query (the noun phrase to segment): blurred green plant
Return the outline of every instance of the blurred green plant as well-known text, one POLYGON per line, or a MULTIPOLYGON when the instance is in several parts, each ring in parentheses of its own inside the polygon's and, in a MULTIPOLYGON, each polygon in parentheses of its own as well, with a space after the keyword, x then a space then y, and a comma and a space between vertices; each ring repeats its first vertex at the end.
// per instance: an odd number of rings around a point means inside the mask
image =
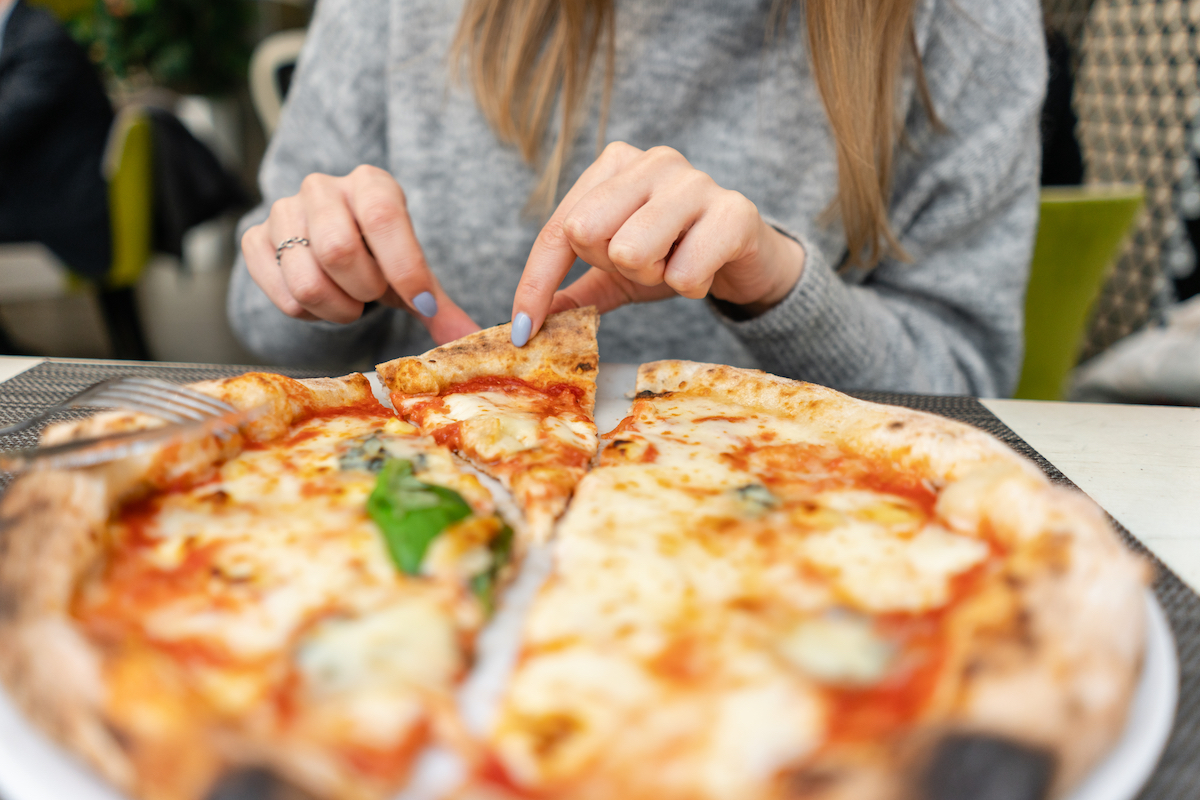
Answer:
POLYGON ((245 84, 252 47, 251 38, 256 9, 252 0, 34 0, 54 12, 110 78, 129 84, 153 83, 187 94, 224 94, 245 84))

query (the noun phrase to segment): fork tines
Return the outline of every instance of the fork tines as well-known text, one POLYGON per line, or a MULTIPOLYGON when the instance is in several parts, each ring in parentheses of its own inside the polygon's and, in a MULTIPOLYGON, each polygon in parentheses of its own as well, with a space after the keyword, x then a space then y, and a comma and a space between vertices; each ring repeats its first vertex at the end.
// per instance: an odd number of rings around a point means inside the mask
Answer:
POLYGON ((122 377, 100 383, 69 401, 72 407, 123 408, 156 416, 171 422, 196 421, 235 412, 234 408, 230 405, 189 388, 154 378, 122 377))

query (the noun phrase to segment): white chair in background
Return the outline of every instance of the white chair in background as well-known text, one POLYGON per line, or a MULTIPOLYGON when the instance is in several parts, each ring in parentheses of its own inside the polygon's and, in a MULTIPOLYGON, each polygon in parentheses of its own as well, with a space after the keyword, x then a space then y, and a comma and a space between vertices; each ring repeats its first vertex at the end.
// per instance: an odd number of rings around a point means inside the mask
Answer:
POLYGON ((306 36, 306 30, 300 29, 279 32, 269 36, 260 42, 253 53, 250 65, 250 90, 253 103, 265 133, 269 139, 279 122, 285 95, 284 77, 297 61, 306 36))

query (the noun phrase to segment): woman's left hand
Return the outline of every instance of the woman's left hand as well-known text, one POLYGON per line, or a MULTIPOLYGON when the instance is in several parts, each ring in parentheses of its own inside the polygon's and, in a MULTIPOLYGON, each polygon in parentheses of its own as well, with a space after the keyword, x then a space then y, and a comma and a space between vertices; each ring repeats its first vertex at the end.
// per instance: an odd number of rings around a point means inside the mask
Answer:
POLYGON ((724 189, 671 148, 658 147, 645 151, 620 142, 610 144, 573 186, 539 234, 531 252, 514 299, 512 342, 521 347, 539 329, 548 313, 595 304, 602 314, 625 304, 661 300, 677 295, 698 299, 709 295, 746 308, 750 316, 761 313, 781 301, 799 281, 806 257, 802 246, 765 223, 754 204, 740 193, 724 189), (556 291, 577 257, 594 267, 569 287, 556 291))

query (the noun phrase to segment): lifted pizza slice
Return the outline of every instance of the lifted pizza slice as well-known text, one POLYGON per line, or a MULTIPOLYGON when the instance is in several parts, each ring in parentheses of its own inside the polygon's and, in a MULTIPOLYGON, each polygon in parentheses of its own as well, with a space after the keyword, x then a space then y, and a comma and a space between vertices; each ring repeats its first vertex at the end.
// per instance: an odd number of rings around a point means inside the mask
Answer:
POLYGON ((545 542, 598 448, 593 416, 598 356, 596 337, 599 316, 592 307, 560 313, 549 317, 540 332, 523 349, 511 345, 509 324, 484 330, 418 356, 397 359, 377 367, 381 380, 390 391, 397 413, 501 482, 511 492, 527 518, 529 542, 545 542))

